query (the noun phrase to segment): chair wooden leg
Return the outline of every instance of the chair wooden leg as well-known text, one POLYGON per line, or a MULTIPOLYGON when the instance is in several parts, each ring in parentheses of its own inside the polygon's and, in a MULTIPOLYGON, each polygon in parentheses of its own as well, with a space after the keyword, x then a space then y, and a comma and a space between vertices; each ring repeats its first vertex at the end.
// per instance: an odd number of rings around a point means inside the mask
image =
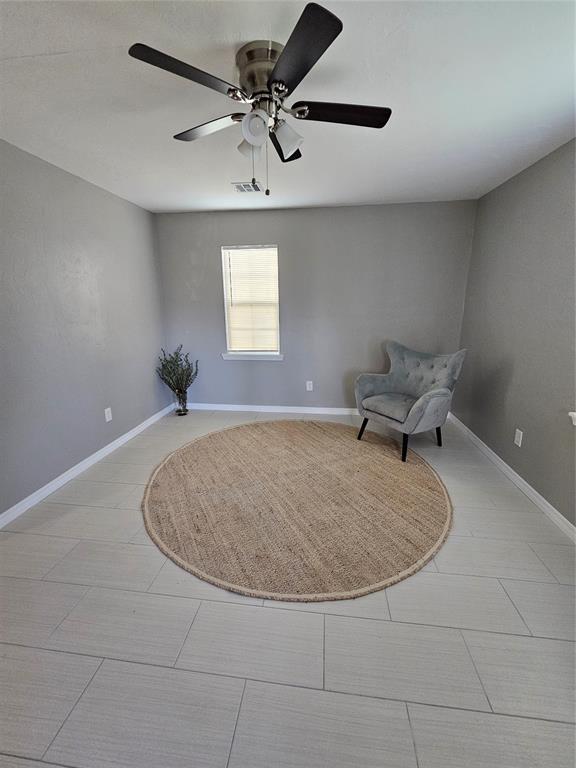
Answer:
POLYGON ((436 427, 436 431, 437 445, 442 448, 442 440, 441 427, 436 427))
POLYGON ((409 435, 405 433, 403 434, 402 449, 402 462, 406 462, 409 435))
POLYGON ((357 437, 358 440, 361 440, 366 427, 368 422, 368 418, 364 418, 357 437))

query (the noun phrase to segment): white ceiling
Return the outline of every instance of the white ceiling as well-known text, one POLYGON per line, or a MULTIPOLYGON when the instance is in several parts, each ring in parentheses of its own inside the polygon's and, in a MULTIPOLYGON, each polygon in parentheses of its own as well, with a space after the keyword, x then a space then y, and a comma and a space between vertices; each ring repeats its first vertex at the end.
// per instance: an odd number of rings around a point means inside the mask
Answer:
POLYGON ((0 136, 17 146, 145 208, 156 211, 296 207, 477 198, 574 136, 574 5, 569 2, 325 2, 343 20, 344 31, 296 91, 289 103, 304 98, 391 106, 394 115, 383 131, 319 123, 298 123, 297 128, 304 136, 303 159, 284 166, 270 155, 270 198, 235 193, 229 182, 251 178, 249 163, 235 149, 240 140, 238 126, 192 143, 174 142, 172 134, 236 110, 236 105, 222 95, 130 58, 126 51, 133 42, 146 43, 233 82, 236 48, 253 38, 286 41, 306 2, 167 2, 0 2, 0 136))

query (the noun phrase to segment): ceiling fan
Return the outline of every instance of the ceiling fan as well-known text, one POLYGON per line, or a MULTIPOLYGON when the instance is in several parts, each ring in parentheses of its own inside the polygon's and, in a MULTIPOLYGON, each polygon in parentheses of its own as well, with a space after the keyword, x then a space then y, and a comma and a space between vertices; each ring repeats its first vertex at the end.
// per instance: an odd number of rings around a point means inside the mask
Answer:
POLYGON ((237 102, 252 106, 250 111, 232 113, 176 134, 174 138, 181 141, 192 141, 236 124, 241 124, 243 140, 238 149, 247 156, 253 155, 266 143, 268 136, 283 163, 301 158, 300 148, 303 139, 281 116, 282 112, 299 120, 319 121, 377 128, 384 128, 391 115, 391 109, 383 107, 312 101, 298 101, 289 108, 284 105, 285 99, 290 95, 342 31, 343 24, 334 14, 315 3, 308 3, 304 9, 285 46, 271 41, 253 41, 240 48, 236 55, 240 86, 232 84, 141 43, 133 44, 128 51, 132 57, 217 91, 237 102))

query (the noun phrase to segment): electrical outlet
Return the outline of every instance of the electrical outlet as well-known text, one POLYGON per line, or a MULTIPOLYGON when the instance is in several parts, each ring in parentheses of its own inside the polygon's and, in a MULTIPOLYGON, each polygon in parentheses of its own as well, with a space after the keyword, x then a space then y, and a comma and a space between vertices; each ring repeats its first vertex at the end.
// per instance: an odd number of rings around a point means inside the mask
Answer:
POLYGON ((523 431, 516 429, 515 431, 514 442, 516 446, 521 447, 523 438, 523 431))
POLYGON ((313 381, 306 381, 306 391, 310 391, 309 392, 313 391, 313 381))
POLYGON ((105 419, 106 423, 112 421, 112 411, 111 407, 107 407, 104 411, 105 419))

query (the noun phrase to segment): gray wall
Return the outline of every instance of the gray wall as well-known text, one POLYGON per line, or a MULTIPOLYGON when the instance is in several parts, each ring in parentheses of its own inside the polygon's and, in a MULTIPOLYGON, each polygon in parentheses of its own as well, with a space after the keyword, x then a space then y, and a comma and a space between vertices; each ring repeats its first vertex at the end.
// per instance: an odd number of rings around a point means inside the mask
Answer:
POLYGON ((170 401, 154 373, 155 358, 163 341, 159 284, 154 249, 152 216, 140 209, 0 140, 0 513, 159 410, 170 401), (113 421, 105 424, 104 407, 113 408, 113 421))
POLYGON ((353 381, 359 372, 384 369, 383 340, 394 339, 421 350, 448 352, 458 347, 475 208, 474 202, 457 202, 255 212, 161 214, 156 217, 166 312, 168 344, 173 347, 180 343, 200 360, 200 372, 189 398, 196 402, 301 406, 354 406, 353 381), (226 351, 220 245, 278 243, 279 251, 281 348, 284 362, 224 361, 220 354, 226 351), (314 393, 305 392, 305 380, 314 380, 314 393))
POLYGON ((461 344, 470 350, 455 398, 454 411, 459 418, 567 518, 574 522, 576 504, 574 487, 576 432, 566 413, 576 407, 575 380, 575 333, 574 142, 570 142, 482 198, 479 203, 467 290, 461 344), (523 446, 518 448, 512 443, 516 426, 524 431, 523 446))
POLYGON ((1 141, 0 231, 0 511, 6 509, 166 405, 171 399, 153 373, 158 349, 165 342, 172 348, 181 342, 200 362, 200 374, 190 396, 197 402, 244 404, 353 406, 353 381, 359 371, 386 369, 382 343, 391 337, 418 349, 445 352, 467 345, 469 353, 453 406, 457 415, 569 519, 574 520, 575 431, 566 414, 576 403, 574 379, 574 141, 476 202, 438 203, 279 211, 152 215, 1 141), (274 243, 279 244, 282 363, 224 361, 225 341, 220 245, 274 243), (524 430, 524 445, 519 450, 512 443, 515 426, 524 430), (115 420, 106 425, 102 409, 112 406, 115 420), (314 393, 304 391, 307 379, 315 380, 314 393), (476 210, 477 216, 470 270, 468 274, 476 210))

